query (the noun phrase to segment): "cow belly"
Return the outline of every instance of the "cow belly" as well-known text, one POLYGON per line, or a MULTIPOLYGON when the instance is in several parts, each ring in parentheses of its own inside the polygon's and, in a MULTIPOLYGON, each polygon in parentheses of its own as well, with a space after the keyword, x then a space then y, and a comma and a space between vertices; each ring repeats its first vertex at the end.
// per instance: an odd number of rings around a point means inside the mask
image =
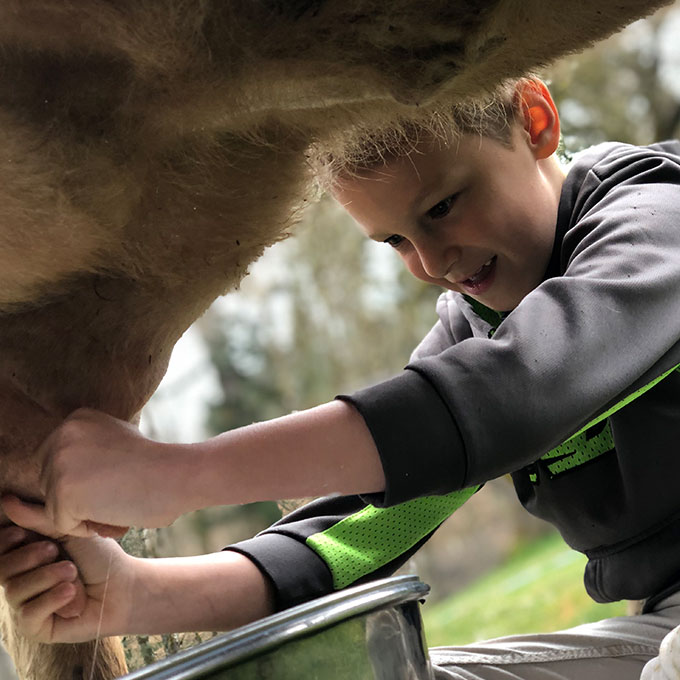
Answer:
POLYGON ((29 499, 41 499, 39 480, 41 462, 38 458, 40 444, 71 412, 80 407, 96 408, 122 419, 133 420, 163 375, 175 336, 166 343, 144 344, 135 335, 134 318, 125 333, 118 328, 106 328, 106 321, 97 323, 97 309, 81 310, 81 317, 73 312, 73 305, 54 305, 22 314, 2 316, 0 326, 0 493, 12 492, 29 499))

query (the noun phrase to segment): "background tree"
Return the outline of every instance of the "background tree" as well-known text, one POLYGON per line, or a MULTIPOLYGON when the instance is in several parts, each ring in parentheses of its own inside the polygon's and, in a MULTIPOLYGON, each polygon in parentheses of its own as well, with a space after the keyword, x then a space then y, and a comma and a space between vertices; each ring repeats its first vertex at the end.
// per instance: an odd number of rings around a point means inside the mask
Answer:
POLYGON ((573 152, 603 141, 615 141, 644 144, 677 137, 680 131, 680 51, 676 36, 680 34, 680 9, 675 5, 658 12, 647 20, 637 22, 618 34, 575 57, 560 61, 546 73, 560 113, 566 151, 573 152))

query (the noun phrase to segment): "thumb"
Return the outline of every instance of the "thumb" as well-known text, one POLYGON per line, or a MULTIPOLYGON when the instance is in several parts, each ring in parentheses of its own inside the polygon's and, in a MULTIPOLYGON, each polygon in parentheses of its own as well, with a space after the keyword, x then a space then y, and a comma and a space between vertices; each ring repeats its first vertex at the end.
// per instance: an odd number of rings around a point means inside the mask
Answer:
POLYGON ((11 521, 22 527, 52 538, 59 538, 66 534, 84 537, 96 535, 95 531, 87 526, 85 522, 79 522, 73 528, 57 527, 47 511, 45 504, 26 502, 11 494, 3 496, 0 500, 0 506, 11 521))
POLYGON ((79 576, 75 581, 72 582, 75 588, 75 593, 72 599, 65 605, 55 612, 59 616, 63 618, 74 618, 80 616, 85 610, 87 603, 87 595, 82 581, 79 576))
POLYGON ((93 533, 103 537, 107 537, 117 539, 123 538, 129 529, 129 527, 122 527, 113 525, 103 524, 91 521, 86 521, 87 526, 93 533))

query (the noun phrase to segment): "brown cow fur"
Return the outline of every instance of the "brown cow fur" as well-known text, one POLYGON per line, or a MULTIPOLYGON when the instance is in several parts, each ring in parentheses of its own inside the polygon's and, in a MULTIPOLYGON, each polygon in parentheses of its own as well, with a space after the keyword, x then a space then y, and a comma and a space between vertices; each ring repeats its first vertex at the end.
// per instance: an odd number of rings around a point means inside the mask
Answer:
MULTIPOLYGON (((88 405, 129 420, 136 416, 162 378, 174 342, 216 297, 236 285, 266 246, 286 235, 315 191, 307 151, 315 143, 341 154, 345 140, 358 132, 410 118, 454 100, 483 95, 505 77, 514 76, 581 49, 669 0, 472 0, 462 3, 445 0, 193 0, 5 0, 0 6, 0 424, 0 488, 39 498, 35 448, 72 409, 88 405)), ((41 648, 17 640, 6 617, 5 632, 23 679, 71 679, 91 661, 92 646, 41 648)), ((99 680, 120 674, 122 666, 111 658, 94 677, 99 680)))

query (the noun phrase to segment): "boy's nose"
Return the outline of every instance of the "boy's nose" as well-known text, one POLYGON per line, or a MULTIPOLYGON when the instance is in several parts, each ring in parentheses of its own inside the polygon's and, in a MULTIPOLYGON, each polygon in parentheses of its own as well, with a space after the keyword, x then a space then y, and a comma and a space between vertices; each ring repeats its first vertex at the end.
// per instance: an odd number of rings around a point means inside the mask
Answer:
POLYGON ((459 261, 461 254, 460 248, 453 246, 445 247, 436 245, 421 249, 419 254, 422 267, 426 274, 431 278, 438 279, 445 278, 454 265, 459 261))

